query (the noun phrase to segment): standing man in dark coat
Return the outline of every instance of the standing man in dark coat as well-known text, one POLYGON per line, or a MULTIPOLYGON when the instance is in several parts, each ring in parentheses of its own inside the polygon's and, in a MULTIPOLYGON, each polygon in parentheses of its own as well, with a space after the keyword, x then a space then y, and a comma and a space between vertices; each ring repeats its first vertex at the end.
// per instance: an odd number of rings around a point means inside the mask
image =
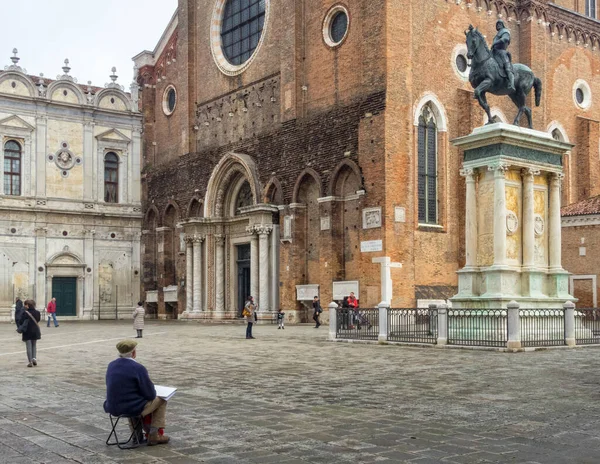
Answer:
POLYGON ((319 318, 319 317, 322 312, 322 310, 318 296, 315 296, 313 300, 313 311, 314 311, 313 315, 313 319, 316 323, 315 328, 319 328, 321 324, 319 318))
POLYGON ((131 416, 141 415, 145 416, 152 414, 150 430, 148 441, 149 446, 169 443, 169 437, 163 434, 163 430, 165 426, 167 401, 158 397, 153 383, 150 379, 147 369, 135 360, 137 342, 133 340, 123 340, 116 344, 120 356, 109 364, 106 374, 107 395, 104 404, 104 411, 114 416, 124 415, 131 416))
POLYGON ((22 341, 26 343, 27 356, 29 362, 27 367, 37 366, 36 351, 37 340, 41 339, 41 331, 38 323, 39 323, 41 317, 40 313, 36 309, 34 300, 29 299, 24 302, 24 309, 21 313, 20 319, 17 320, 17 326, 23 328, 22 337, 22 341))
POLYGON ((15 306, 15 322, 18 326, 18 321, 19 321, 22 315, 24 306, 22 301, 21 299, 17 297, 16 299, 15 306))

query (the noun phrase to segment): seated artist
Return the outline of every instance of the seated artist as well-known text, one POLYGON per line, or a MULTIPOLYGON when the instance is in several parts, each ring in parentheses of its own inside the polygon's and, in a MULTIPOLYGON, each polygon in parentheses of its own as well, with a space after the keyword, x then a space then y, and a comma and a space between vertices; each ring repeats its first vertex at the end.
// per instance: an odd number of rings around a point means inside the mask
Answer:
POLYGON ((104 411, 115 416, 125 415, 130 416, 136 416, 141 414, 144 418, 144 424, 150 423, 150 428, 148 436, 148 446, 168 443, 170 438, 162 433, 165 425, 167 401, 156 396, 155 388, 146 368, 135 360, 137 342, 133 340, 123 340, 116 344, 120 357, 109 364, 106 375, 107 398, 104 404, 104 411))

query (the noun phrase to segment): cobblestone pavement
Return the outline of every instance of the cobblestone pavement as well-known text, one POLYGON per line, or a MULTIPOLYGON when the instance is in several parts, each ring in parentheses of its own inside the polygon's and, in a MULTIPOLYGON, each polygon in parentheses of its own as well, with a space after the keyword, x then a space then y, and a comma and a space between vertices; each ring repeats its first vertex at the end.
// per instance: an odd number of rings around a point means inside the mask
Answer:
POLYGON ((172 437, 170 445, 122 451, 105 445, 110 423, 103 411, 105 365, 115 357, 117 340, 134 334, 129 323, 104 322, 62 323, 59 328, 43 328, 43 337, 38 346, 39 367, 27 368, 24 346, 12 325, 0 324, 0 463, 133 463, 368 463, 586 463, 600 463, 599 350, 591 348, 511 354, 482 351, 368 345, 326 342, 326 327, 290 326, 281 331, 269 324, 255 327, 256 340, 245 340, 243 325, 203 325, 192 323, 148 323, 139 347, 139 360, 147 366, 155 383, 177 386, 180 390, 169 403, 167 433, 172 437))

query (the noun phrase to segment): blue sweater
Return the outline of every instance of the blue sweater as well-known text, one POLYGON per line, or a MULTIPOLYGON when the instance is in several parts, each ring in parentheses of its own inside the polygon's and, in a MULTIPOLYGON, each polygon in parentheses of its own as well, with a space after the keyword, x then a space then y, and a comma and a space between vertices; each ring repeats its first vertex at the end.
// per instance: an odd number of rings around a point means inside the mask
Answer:
POLYGON ((150 379, 146 368, 131 358, 118 358, 109 364, 106 375, 107 397, 104 403, 104 411, 115 416, 122 415, 136 415, 141 413, 147 402, 154 400, 156 396, 155 388, 153 383, 150 379))

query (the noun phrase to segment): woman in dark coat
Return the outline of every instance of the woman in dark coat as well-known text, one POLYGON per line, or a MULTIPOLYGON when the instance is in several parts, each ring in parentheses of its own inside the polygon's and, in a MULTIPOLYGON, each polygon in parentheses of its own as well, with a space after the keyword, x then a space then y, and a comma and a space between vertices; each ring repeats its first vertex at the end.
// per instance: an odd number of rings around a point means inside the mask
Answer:
POLYGON ((27 354, 29 362, 28 367, 37 366, 36 353, 36 343, 41 337, 41 332, 38 324, 41 316, 39 312, 35 308, 35 301, 30 299, 29 299, 24 302, 25 307, 20 319, 17 322, 18 326, 23 326, 23 323, 27 320, 28 322, 25 329, 22 334, 22 341, 26 342, 27 354))

